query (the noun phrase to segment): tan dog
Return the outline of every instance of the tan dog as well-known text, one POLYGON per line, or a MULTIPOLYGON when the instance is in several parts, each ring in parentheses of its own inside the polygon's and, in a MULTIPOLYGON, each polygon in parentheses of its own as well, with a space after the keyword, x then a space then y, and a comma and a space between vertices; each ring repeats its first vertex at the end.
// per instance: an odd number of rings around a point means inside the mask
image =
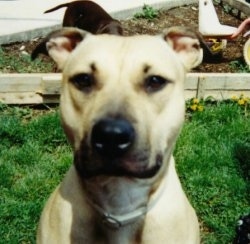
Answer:
POLYGON ((50 244, 81 243, 140 244, 190 244, 199 243, 199 226, 196 215, 184 193, 176 173, 174 160, 172 154, 175 143, 183 123, 185 107, 184 96, 184 83, 186 70, 199 64, 202 58, 198 40, 193 33, 184 29, 170 29, 158 36, 139 36, 127 37, 108 35, 93 35, 74 28, 67 28, 51 34, 46 44, 49 54, 63 70, 63 77, 61 95, 61 118, 64 130, 73 148, 74 156, 74 163, 62 182, 56 189, 46 204, 41 217, 38 232, 37 243, 50 244))

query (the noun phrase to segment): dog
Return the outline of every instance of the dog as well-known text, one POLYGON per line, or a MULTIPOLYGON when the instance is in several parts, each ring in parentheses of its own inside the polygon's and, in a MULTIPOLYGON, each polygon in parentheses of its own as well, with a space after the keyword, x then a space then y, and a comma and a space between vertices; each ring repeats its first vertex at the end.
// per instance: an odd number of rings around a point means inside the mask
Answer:
POLYGON ((62 83, 60 101, 60 114, 63 129, 73 150, 73 163, 63 180, 51 195, 42 212, 37 233, 37 244, 64 243, 153 244, 161 243, 180 244, 195 244, 200 242, 198 219, 182 188, 176 172, 174 159, 172 155, 175 143, 183 124, 185 111, 184 90, 185 73, 202 61, 202 50, 196 35, 185 28, 171 28, 156 36, 142 35, 135 36, 95 35, 76 28, 64 28, 50 34, 46 42, 48 53, 62 70, 62 83))
MULTIPOLYGON (((100 6, 94 2, 86 0, 82 1, 75 1, 68 3, 62 4, 55 7, 44 12, 45 13, 49 13, 53 11, 57 10, 63 7, 67 7, 63 20, 63 27, 76 27, 85 30, 94 34, 102 34, 104 33, 118 35, 123 35, 123 29, 121 24, 118 20, 114 19, 100 6)), ((45 42, 43 42, 39 45, 38 45, 32 53, 31 58, 32 60, 36 59, 40 52, 47 55, 47 51, 44 45, 45 42)))
POLYGON ((49 13, 53 11, 57 10, 63 7, 67 7, 63 20, 63 27, 76 27, 90 32, 94 34, 98 34, 105 33, 111 34, 122 35, 123 31, 121 24, 118 20, 114 19, 100 6, 92 1, 85 0, 81 1, 74 1, 67 3, 59 5, 44 12, 49 13))

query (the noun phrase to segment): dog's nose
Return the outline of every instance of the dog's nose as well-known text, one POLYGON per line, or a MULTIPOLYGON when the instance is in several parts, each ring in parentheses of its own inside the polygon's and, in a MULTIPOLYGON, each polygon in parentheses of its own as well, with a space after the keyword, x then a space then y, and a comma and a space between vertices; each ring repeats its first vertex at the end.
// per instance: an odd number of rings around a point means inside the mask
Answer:
POLYGON ((91 139, 91 143, 93 148, 102 156, 113 159, 121 156, 128 151, 133 143, 135 136, 135 132, 133 126, 128 121, 124 119, 111 118, 107 118, 101 120, 95 124, 92 130, 91 139))

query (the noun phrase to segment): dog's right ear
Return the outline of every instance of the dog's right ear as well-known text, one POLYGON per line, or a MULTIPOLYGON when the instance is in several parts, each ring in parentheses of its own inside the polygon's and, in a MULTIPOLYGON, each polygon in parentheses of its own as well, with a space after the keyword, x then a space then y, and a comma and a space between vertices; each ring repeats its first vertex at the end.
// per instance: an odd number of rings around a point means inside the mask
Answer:
POLYGON ((202 42, 202 38, 199 33, 196 32, 189 28, 185 27, 177 26, 175 26, 168 29, 164 30, 163 35, 163 37, 168 43, 180 58, 181 61, 186 69, 187 70, 189 70, 197 66, 202 62, 203 56, 203 50, 201 47, 202 42))
POLYGON ((62 70, 67 59, 72 50, 75 49, 78 44, 84 39, 86 35, 91 33, 86 32, 77 28, 66 27, 68 28, 62 28, 62 29, 51 32, 33 51, 31 55, 31 59, 33 60, 41 53, 47 55, 48 55, 57 63, 58 69, 62 70))

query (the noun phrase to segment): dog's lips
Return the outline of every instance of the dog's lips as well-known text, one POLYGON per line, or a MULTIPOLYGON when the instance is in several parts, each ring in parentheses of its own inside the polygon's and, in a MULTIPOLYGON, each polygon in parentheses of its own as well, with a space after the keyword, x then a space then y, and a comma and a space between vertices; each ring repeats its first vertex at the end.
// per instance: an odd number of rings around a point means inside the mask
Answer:
POLYGON ((158 157, 157 155, 155 162, 153 166, 149 167, 148 157, 141 161, 136 158, 135 159, 126 159, 121 161, 120 167, 126 172, 133 175, 134 177, 141 178, 150 178, 154 176, 158 171, 160 168, 162 164, 162 157, 160 156, 158 157))
POLYGON ((79 155, 78 152, 75 156, 75 164, 76 168, 82 177, 87 178, 91 178, 97 176, 103 175, 112 176, 123 177, 121 176, 138 178, 142 179, 151 178, 157 174, 161 167, 163 159, 160 154, 156 156, 155 163, 149 167, 148 157, 142 153, 140 156, 129 156, 121 158, 110 160, 103 158, 88 158, 87 161, 85 157, 81 157, 81 152, 79 155))

